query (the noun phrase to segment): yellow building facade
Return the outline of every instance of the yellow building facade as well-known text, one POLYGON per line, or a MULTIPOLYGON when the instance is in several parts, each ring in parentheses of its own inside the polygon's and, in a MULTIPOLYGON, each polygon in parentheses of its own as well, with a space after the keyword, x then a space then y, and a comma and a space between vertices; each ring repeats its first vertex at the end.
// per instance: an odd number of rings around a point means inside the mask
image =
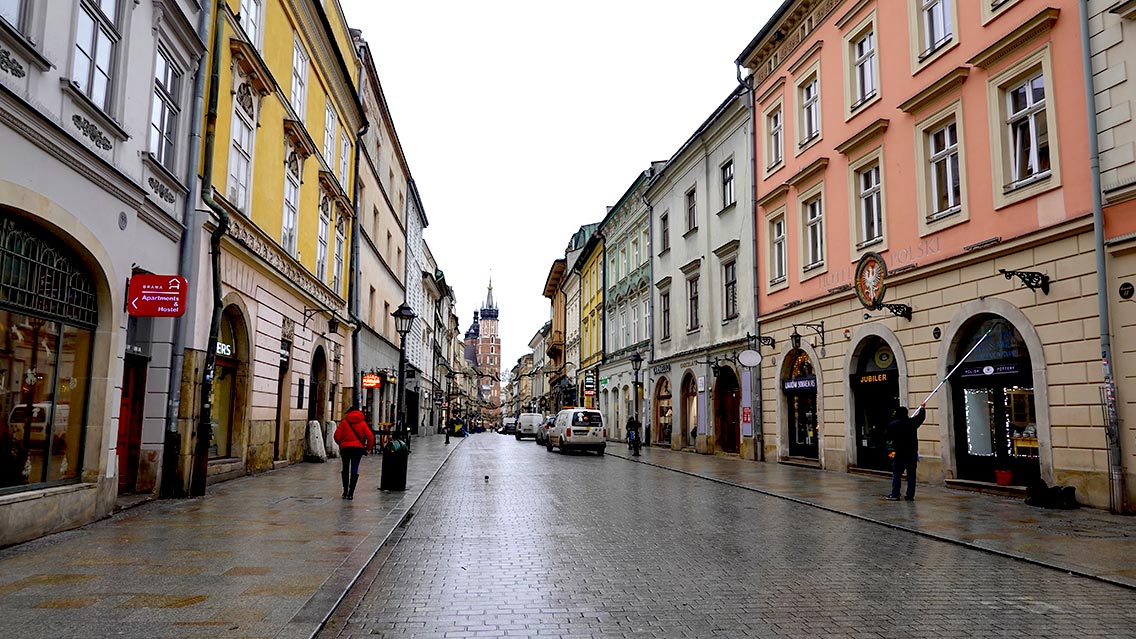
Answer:
POLYGON ((590 408, 598 408, 599 367, 603 360, 604 350, 603 336, 604 318, 603 306, 604 294, 603 260, 604 250, 604 241, 601 235, 594 233, 588 241, 578 259, 580 278, 580 371, 577 377, 577 382, 580 386, 581 405, 590 408))
POLYGON ((352 384, 347 307, 357 139, 364 124, 363 110, 356 89, 360 68, 350 33, 337 0, 222 0, 217 2, 208 62, 205 137, 200 173, 209 183, 198 209, 201 272, 194 283, 194 342, 186 353, 179 421, 183 466, 190 463, 202 403, 199 373, 209 344, 210 320, 215 303, 222 308, 212 392, 208 472, 210 482, 302 460, 308 423, 326 424, 342 412, 342 401, 352 384), (215 301, 211 288, 210 234, 227 222, 219 249, 221 296, 215 301))

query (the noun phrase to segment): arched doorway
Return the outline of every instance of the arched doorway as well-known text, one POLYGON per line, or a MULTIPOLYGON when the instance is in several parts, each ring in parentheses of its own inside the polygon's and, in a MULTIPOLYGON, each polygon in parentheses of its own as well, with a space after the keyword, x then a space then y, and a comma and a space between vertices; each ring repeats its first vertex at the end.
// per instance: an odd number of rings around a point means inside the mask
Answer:
POLYGON ((698 415, 698 397, 697 382, 693 374, 688 372, 683 378, 682 389, 683 417, 683 431, 681 435, 684 446, 695 447, 697 435, 698 415))
POLYGON ((817 400, 817 383, 814 366, 805 350, 795 349, 786 358, 786 365, 782 384, 785 397, 786 413, 789 440, 788 456, 819 460, 817 400))
POLYGON ((233 456, 233 448, 234 436, 238 422, 237 415, 238 381, 241 377, 243 345, 241 341, 243 334, 243 319, 237 306, 229 305, 223 311, 218 339, 216 357, 216 375, 213 387, 212 408, 212 428, 209 451, 209 458, 225 458, 233 456))
POLYGON ((1039 449, 1031 359, 1023 338, 1009 321, 996 315, 978 315, 965 325, 953 354, 955 361, 949 364, 950 369, 981 341, 974 353, 969 356, 952 379, 956 460, 959 479, 996 482, 996 471, 1008 472, 1011 483, 1025 485, 1040 477, 1039 449))
POLYGON ((317 346, 313 354, 310 371, 310 400, 307 419, 323 425, 327 418, 328 389, 327 372, 327 362, 325 350, 322 345, 317 346))
POLYGON ((731 368, 724 366, 719 369, 716 382, 714 396, 714 408, 716 435, 716 444, 719 450, 729 453, 738 453, 740 445, 740 402, 741 396, 740 387, 737 376, 731 368))
POLYGON ((654 406, 655 410, 654 420, 655 428, 655 442, 669 446, 671 441, 673 412, 671 387, 668 378, 662 376, 656 385, 654 406))
POLYGON ((853 397, 856 456, 856 465, 861 468, 888 470, 892 467, 888 454, 886 427, 895 410, 900 404, 899 372, 895 355, 887 342, 877 336, 870 336, 858 345, 854 371, 849 378, 850 386, 853 397))

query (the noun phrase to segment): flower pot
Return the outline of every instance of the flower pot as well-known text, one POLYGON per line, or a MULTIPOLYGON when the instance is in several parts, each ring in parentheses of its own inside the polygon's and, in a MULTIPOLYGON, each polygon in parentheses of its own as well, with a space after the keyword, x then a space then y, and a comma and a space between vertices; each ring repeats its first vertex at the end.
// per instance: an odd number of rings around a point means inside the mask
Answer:
POLYGON ((1000 486, 1008 486, 1012 485, 1013 476, 1012 475, 1012 471, 1008 470, 994 470, 995 476, 996 484, 1000 486))

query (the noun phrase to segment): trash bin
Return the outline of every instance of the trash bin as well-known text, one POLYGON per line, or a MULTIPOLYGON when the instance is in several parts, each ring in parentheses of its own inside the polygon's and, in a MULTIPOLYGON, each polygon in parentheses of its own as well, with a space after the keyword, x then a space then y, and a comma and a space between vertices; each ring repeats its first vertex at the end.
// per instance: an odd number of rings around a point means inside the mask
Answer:
POLYGON ((407 465, 409 451, 404 441, 392 439, 383 447, 380 484, 380 490, 397 491, 404 491, 406 487, 407 465))

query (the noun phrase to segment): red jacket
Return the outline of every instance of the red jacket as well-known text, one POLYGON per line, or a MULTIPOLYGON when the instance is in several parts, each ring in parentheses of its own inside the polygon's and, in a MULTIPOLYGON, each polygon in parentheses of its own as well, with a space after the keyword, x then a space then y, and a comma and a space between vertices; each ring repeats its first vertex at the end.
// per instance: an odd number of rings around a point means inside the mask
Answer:
POLYGON ((366 450, 372 449, 374 444, 374 435, 366 421, 364 414, 359 410, 351 410, 346 413, 345 417, 336 428, 334 439, 340 448, 362 448, 366 450))

